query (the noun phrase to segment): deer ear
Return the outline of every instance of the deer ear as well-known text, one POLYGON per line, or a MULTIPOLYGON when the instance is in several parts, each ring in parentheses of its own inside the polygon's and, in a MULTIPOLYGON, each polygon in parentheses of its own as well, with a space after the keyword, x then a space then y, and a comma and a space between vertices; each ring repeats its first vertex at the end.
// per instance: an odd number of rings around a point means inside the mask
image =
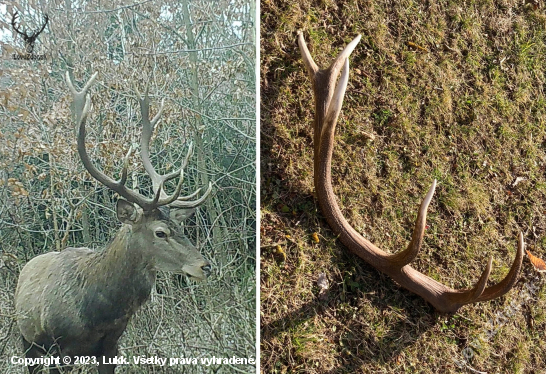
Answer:
POLYGON ((183 208, 176 209, 172 208, 170 212, 170 216, 171 220, 172 220, 178 223, 178 224, 182 222, 186 219, 192 216, 195 212, 195 208, 189 209, 181 209, 183 208))
POLYGON ((123 199, 118 199, 116 207, 117 216, 120 222, 127 224, 133 224, 137 221, 139 217, 139 213, 136 207, 131 203, 123 199))

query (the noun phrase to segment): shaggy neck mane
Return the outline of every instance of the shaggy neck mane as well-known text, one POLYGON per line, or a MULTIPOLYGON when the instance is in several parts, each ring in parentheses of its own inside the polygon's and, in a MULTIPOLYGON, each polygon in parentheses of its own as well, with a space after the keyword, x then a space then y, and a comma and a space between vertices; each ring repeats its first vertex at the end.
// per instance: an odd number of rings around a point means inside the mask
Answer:
POLYGON ((83 312, 95 323, 117 319, 128 319, 148 298, 154 283, 156 272, 149 258, 143 254, 138 245, 132 241, 132 229, 128 224, 123 226, 109 245, 104 250, 88 258, 80 264, 78 272, 82 280, 82 285, 84 292, 83 312))

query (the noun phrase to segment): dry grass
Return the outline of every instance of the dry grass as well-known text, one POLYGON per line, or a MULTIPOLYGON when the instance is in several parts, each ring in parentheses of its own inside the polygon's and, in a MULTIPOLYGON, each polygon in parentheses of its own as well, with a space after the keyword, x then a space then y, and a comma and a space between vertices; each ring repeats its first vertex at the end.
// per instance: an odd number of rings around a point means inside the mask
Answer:
POLYGON ((528 250, 545 258, 545 4, 538 9, 518 1, 438 2, 296 1, 264 0, 261 9, 261 138, 262 272, 261 276, 262 370, 266 373, 305 372, 316 373, 442 373, 467 372, 463 365, 491 373, 543 373, 545 369, 545 282, 526 262, 519 283, 506 296, 493 301, 464 307, 454 316, 438 315, 425 301, 394 284, 392 280, 348 253, 335 238, 318 210, 314 197, 312 128, 313 114, 312 90, 296 44, 296 30, 303 29, 311 53, 322 67, 359 33, 364 37, 350 59, 350 81, 336 133, 333 173, 334 190, 351 225, 389 253, 402 249, 410 238, 417 207, 433 179, 440 181, 430 209, 424 247, 412 266, 453 288, 472 287, 489 256, 495 257, 490 283, 501 280, 512 263, 517 232, 523 230, 528 250), (331 285, 325 297, 321 297, 316 278, 324 271, 331 285), (320 243, 312 239, 313 233, 319 234, 320 243), (518 177, 526 179, 514 185, 518 177))

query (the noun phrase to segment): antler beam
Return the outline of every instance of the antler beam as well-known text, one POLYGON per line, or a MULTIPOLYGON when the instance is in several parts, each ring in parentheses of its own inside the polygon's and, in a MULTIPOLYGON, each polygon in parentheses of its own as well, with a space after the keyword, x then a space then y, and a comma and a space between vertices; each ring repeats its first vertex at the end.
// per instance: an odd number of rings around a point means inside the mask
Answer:
POLYGON ((487 283, 492 266, 492 257, 488 261, 485 270, 474 287, 469 290, 454 290, 415 270, 409 264, 419 253, 423 239, 428 206, 435 192, 436 181, 433 182, 430 189, 419 208, 411 242, 405 250, 396 254, 388 254, 377 247, 354 230, 342 214, 332 188, 331 173, 331 162, 334 144, 334 132, 345 94, 349 75, 349 62, 348 58, 361 39, 360 35, 347 45, 326 70, 319 69, 310 54, 301 31, 298 31, 298 44, 313 86, 315 105, 314 136, 314 183, 319 204, 325 218, 339 239, 349 250, 380 271, 388 275, 396 282, 410 291, 422 297, 439 311, 453 313, 463 306, 472 303, 490 300, 502 296, 510 290, 519 278, 523 256, 523 234, 519 233, 515 260, 506 277, 496 285, 487 287, 487 283), (341 71, 341 78, 337 79, 341 71))

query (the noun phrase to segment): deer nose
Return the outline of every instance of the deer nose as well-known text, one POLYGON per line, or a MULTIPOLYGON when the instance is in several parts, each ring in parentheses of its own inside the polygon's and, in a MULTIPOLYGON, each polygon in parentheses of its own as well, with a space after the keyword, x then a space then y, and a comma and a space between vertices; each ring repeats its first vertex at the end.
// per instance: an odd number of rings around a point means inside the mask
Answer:
POLYGON ((202 269, 205 276, 208 277, 211 273, 211 269, 212 269, 210 264, 207 264, 201 267, 201 269, 202 269))

